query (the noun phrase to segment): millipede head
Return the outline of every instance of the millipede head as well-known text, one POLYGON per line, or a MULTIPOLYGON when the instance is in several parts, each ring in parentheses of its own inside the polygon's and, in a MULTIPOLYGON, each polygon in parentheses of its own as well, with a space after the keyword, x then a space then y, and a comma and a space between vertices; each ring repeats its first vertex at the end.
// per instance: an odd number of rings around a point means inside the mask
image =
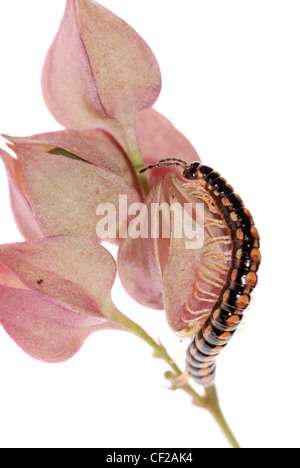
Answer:
POLYGON ((140 170, 139 173, 140 174, 152 169, 164 166, 178 166, 183 168, 183 177, 190 180, 196 178, 198 171, 198 170, 201 165, 201 164, 198 160, 188 164, 186 161, 178 158, 169 158, 165 159, 159 160, 157 164, 150 165, 140 170))
POLYGON ((197 175, 199 167, 201 166, 201 163, 199 161, 195 161, 186 166, 183 172, 183 177, 187 179, 195 179, 197 175))
POLYGON ((181 159, 177 158, 169 158, 165 159, 159 160, 157 164, 150 165, 144 168, 139 171, 139 174, 142 174, 147 171, 152 169, 157 168, 164 166, 179 166, 183 168, 184 170, 188 167, 188 163, 185 161, 181 159))

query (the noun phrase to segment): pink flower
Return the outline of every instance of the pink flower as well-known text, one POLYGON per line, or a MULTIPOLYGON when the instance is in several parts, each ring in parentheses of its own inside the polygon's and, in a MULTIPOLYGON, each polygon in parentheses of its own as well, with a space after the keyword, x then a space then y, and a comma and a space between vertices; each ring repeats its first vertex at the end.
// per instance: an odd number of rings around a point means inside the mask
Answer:
MULTIPOLYGON (((115 274, 115 264, 109 253, 101 246, 96 232, 97 206, 101 203, 110 203, 118 209, 119 195, 126 195, 129 204, 143 201, 148 206, 166 201, 169 205, 191 203, 195 213, 195 203, 202 200, 194 196, 195 186, 183 184, 182 168, 157 168, 143 176, 137 176, 140 169, 161 159, 179 157, 189 162, 200 159, 193 146, 168 120, 152 108, 161 90, 160 70, 153 53, 141 37, 122 20, 103 7, 90 0, 67 0, 65 13, 56 37, 46 57, 42 80, 44 99, 51 113, 66 130, 25 137, 5 137, 18 159, 0 149, 0 154, 8 174, 12 207, 20 231, 29 242, 0 247, 0 279, 1 285, 0 320, 5 329, 24 350, 38 359, 56 361, 71 357, 91 332, 105 328, 123 328, 121 313, 111 304, 110 293, 115 274)), ((176 238, 174 215, 172 215, 170 239, 159 237, 115 239, 119 245, 118 268, 123 285, 130 295, 141 304, 157 309, 165 309, 170 327, 177 332, 196 323, 207 304, 198 305, 202 282, 207 282, 207 269, 211 272, 213 261, 222 251, 222 246, 209 243, 212 237, 226 235, 224 228, 213 221, 205 227, 207 239, 202 249, 186 249, 187 235, 176 238)), ((216 294, 221 290, 218 282, 210 287, 211 294, 216 294)), ((194 215, 192 222, 194 229, 198 222, 194 215)), ((159 230, 158 217, 154 223, 159 230)))
POLYGON ((7 153, 0 150, 0 154, 7 170, 10 186, 12 208, 18 225, 23 236, 29 240, 42 237, 61 236, 69 236, 84 237, 97 241, 96 227, 98 219, 96 212, 97 207, 100 203, 107 202, 117 205, 119 194, 127 196, 129 203, 140 201, 140 195, 133 187, 136 177, 122 152, 103 131, 71 131, 67 130, 25 138, 5 137, 15 144, 10 145, 19 159, 15 160, 7 153))
POLYGON ((67 0, 65 13, 58 32, 46 58, 42 79, 43 92, 46 104, 52 114, 64 127, 78 130, 94 128, 100 128, 112 135, 121 148, 134 159, 139 151, 135 131, 136 120, 139 112, 153 105, 161 91, 161 78, 159 66, 151 50, 145 42, 128 24, 105 8, 90 0, 67 0))
POLYGON ((105 329, 126 329, 120 322, 123 316, 112 303, 110 293, 116 274, 115 262, 107 250, 100 245, 84 239, 66 237, 42 239, 37 241, 0 246, 0 317, 2 326, 24 351, 37 359, 48 362, 59 362, 67 359, 77 352, 87 337, 93 332, 105 329))
MULTIPOLYGON (((143 305, 157 309, 165 309, 169 326, 177 332, 196 326, 203 313, 207 312, 207 308, 215 302, 212 298, 219 295, 222 288, 226 270, 229 266, 230 250, 228 232, 224 225, 214 219, 207 206, 202 204, 204 211, 200 219, 197 218, 196 203, 203 203, 203 199, 196 184, 183 183, 177 179, 174 173, 170 172, 164 180, 158 179, 147 198, 146 203, 150 210, 151 203, 160 203, 166 200, 170 207, 176 204, 178 218, 171 210, 171 227, 170 238, 152 237, 133 239, 129 237, 121 244, 118 257, 118 270, 123 286, 132 297, 143 305), (178 220, 185 219, 184 203, 190 203, 193 208, 191 219, 193 233, 197 231, 197 225, 204 234, 203 243, 194 248, 187 248, 187 243, 191 240, 183 227, 178 236, 178 220), (209 291, 203 298, 203 290, 209 291), (222 239, 220 244, 217 239, 222 239), (227 241, 223 240, 226 236, 227 241)), ((162 229, 161 223, 156 218, 157 230, 162 229)))

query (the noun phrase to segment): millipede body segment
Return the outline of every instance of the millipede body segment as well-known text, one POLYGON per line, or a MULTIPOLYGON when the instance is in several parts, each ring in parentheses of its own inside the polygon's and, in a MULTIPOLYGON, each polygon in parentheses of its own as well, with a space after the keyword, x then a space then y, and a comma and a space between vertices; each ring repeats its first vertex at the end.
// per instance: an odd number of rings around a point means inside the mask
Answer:
POLYGON ((183 173, 184 179, 197 181, 205 192, 214 200, 224 221, 230 233, 232 244, 231 263, 224 286, 221 291, 206 320, 194 338, 187 351, 186 362, 190 376, 198 383, 207 387, 213 383, 216 370, 216 358, 234 334, 243 317, 244 310, 248 307, 250 300, 250 294, 257 282, 257 270, 260 264, 259 235, 250 212, 244 205, 241 199, 223 177, 211 168, 198 162, 194 162, 186 166, 183 173))

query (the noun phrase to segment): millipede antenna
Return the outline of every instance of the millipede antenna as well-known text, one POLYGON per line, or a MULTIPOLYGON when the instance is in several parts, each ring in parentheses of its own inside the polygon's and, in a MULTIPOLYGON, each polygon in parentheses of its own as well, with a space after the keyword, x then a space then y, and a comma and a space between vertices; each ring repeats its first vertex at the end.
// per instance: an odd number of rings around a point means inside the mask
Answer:
POLYGON ((138 173, 141 174, 147 171, 152 169, 157 168, 164 166, 179 166, 183 168, 184 169, 188 166, 187 162, 181 159, 177 158, 167 158, 165 159, 159 160, 157 164, 150 165, 140 170, 138 173))

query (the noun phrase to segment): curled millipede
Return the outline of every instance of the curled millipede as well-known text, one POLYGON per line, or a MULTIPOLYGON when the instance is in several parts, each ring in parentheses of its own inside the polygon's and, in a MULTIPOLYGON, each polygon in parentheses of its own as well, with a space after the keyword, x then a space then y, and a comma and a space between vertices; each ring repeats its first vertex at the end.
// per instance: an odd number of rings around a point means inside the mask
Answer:
POLYGON ((257 283, 257 271, 261 258, 259 250, 259 235, 249 211, 244 205, 240 197, 236 194, 226 180, 211 168, 196 162, 186 166, 182 176, 188 180, 196 180, 217 205, 221 216, 230 233, 232 247, 231 256, 231 263, 223 287, 208 316, 190 345, 187 351, 186 361, 189 373, 194 380, 204 386, 208 386, 213 383, 216 370, 216 358, 232 337, 242 320, 244 311, 249 305, 251 292, 257 283))
MULTIPOLYGON (((196 284, 199 293, 204 292, 206 296, 205 309, 194 312, 187 306, 187 310, 191 313, 198 314, 200 321, 196 334, 188 348, 186 358, 186 362, 189 374, 194 381, 206 387, 213 383, 216 371, 216 358, 232 337, 242 320, 244 312, 250 301, 250 294, 257 283, 257 272, 261 258, 259 247, 259 235, 250 212, 244 205, 241 199, 223 177, 211 168, 196 161, 190 164, 175 158, 161 161, 156 165, 152 165, 142 171, 155 167, 175 165, 183 167, 183 178, 189 182, 193 181, 194 194, 200 193, 203 200, 214 214, 216 210, 230 233, 231 251, 228 271, 216 261, 219 253, 210 254, 210 267, 214 268, 215 276, 210 271, 210 280, 205 276, 206 282, 211 284, 215 282, 220 288, 219 296, 204 291, 196 284), (207 304, 211 304, 211 308, 207 308, 207 304)), ((199 276, 205 275, 205 266, 203 271, 199 270, 199 276)), ((203 298, 199 298, 196 290, 195 297, 203 302, 203 298)), ((218 223, 212 219, 207 222, 218 223)), ((228 252, 224 252, 224 256, 228 255, 228 252)))

